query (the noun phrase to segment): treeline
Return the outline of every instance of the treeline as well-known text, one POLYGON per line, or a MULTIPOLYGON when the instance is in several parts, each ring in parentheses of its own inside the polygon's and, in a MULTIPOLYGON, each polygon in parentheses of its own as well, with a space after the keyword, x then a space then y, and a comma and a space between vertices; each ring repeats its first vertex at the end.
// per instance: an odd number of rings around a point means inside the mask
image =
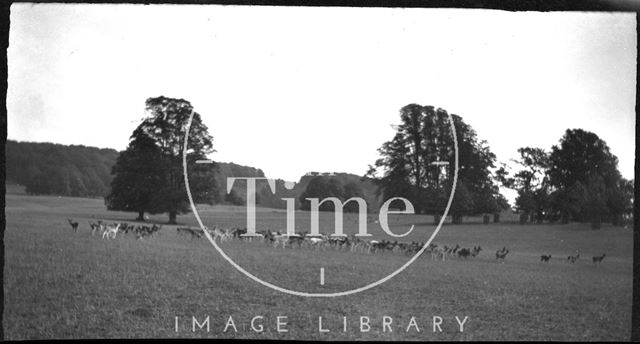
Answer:
POLYGON ((450 210, 454 223, 461 223, 464 216, 484 215, 486 223, 490 214, 496 214, 511 207, 499 191, 500 186, 516 190, 518 194, 514 207, 521 215, 521 223, 546 221, 567 223, 571 221, 590 222, 594 228, 599 228, 601 222, 610 222, 615 225, 624 225, 632 219, 634 181, 623 178, 618 170, 618 159, 610 150, 606 143, 594 133, 579 129, 567 129, 557 145, 553 145, 550 151, 535 147, 525 147, 518 149, 520 156, 515 162, 518 168, 514 171, 504 164, 500 167, 487 142, 479 139, 474 129, 459 116, 447 113, 444 109, 416 104, 410 104, 400 109, 400 124, 395 126, 396 132, 392 139, 384 143, 378 150, 380 157, 370 168, 367 175, 375 179, 385 199, 393 197, 404 197, 410 200, 418 213, 438 215, 443 212, 455 180, 455 192, 450 210), (456 154, 458 159, 458 169, 454 170, 456 154))
MULTIPOLYGON (((310 209, 308 198, 336 197, 342 201, 355 197, 364 198, 369 212, 377 212, 382 201, 394 197, 403 197, 411 201, 417 213, 440 216, 447 206, 455 180, 455 191, 449 211, 454 223, 463 223, 463 217, 483 215, 486 223, 492 213, 498 221, 497 214, 512 207, 499 191, 499 186, 516 190, 518 194, 514 207, 521 215, 521 222, 590 222, 597 229, 602 221, 618 225, 625 224, 632 220, 634 181, 624 179, 618 170, 618 160, 604 141, 595 134, 581 129, 569 129, 550 150, 534 147, 518 148, 520 156, 514 168, 498 163, 487 142, 480 139, 474 129, 459 116, 447 113, 444 109, 410 103, 400 109, 400 123, 394 126, 396 133, 378 149, 379 157, 364 176, 342 173, 326 173, 310 172, 289 188, 284 180, 275 180, 275 194, 264 180, 257 185, 256 203, 263 207, 286 208, 284 198, 295 198, 298 209, 310 209)), ((127 149, 122 152, 85 146, 6 141, 6 164, 7 182, 25 185, 27 193, 87 197, 103 196, 109 210, 134 211, 141 215, 145 213, 169 213, 170 222, 175 222, 176 215, 191 211, 187 201, 182 167, 183 129, 192 112, 190 103, 181 99, 160 97, 147 99, 149 115, 133 133, 127 149)), ((263 170, 231 163, 195 164, 213 151, 213 139, 198 114, 194 113, 189 140, 192 151, 187 157, 190 168, 190 189, 197 203, 246 205, 246 180, 237 180, 231 192, 227 193, 227 177, 264 177, 263 170)), ((351 202, 345 206, 344 211, 358 211, 357 203, 351 202)), ((333 211, 332 202, 324 202, 319 210, 333 211)))
MULTIPOLYGON (((312 172, 304 175, 294 189, 299 192, 295 195, 301 210, 310 210, 310 202, 306 198, 317 198, 321 200, 329 197, 333 197, 337 198, 343 202, 352 197, 361 197, 366 203, 368 212, 377 212, 381 203, 376 184, 368 178, 346 173, 318 173, 312 172)), ((343 212, 357 212, 359 208, 357 203, 351 202, 344 205, 343 212)), ((324 211, 333 211, 334 207, 333 203, 327 201, 320 205, 319 210, 324 211)))
POLYGON ((102 149, 77 145, 68 146, 59 144, 47 143, 21 142, 6 140, 6 176, 7 182, 25 186, 25 190, 28 194, 47 195, 57 195, 83 197, 101 197, 108 193, 112 178, 111 171, 118 155, 118 151, 111 149, 102 149))
MULTIPOLYGON (((230 163, 219 162, 216 172, 216 179, 218 187, 217 194, 217 203, 223 203, 235 205, 246 205, 247 186, 246 181, 240 179, 236 180, 231 191, 227 194, 227 178, 232 177, 243 177, 266 178, 262 169, 230 163)), ((270 188, 266 181, 258 181, 256 184, 256 204, 264 207, 285 209, 286 203, 280 198, 295 197, 297 191, 285 189, 285 181, 276 178, 275 183, 275 194, 270 188)))

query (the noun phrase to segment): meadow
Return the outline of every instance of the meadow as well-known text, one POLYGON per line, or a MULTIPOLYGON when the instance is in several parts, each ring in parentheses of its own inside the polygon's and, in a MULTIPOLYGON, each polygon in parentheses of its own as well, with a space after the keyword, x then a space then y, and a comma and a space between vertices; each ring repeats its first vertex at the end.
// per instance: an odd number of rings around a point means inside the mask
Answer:
MULTIPOLYGON (((264 287, 246 277, 225 261, 209 242, 176 235, 175 226, 165 225, 156 237, 140 240, 120 234, 112 241, 90 233, 89 221, 132 222, 136 214, 106 211, 102 199, 33 196, 6 194, 6 213, 4 283, 4 333, 7 340, 69 338, 227 338, 349 340, 629 340, 631 325, 633 230, 605 225, 599 230, 591 230, 588 224, 548 225, 520 225, 516 223, 445 225, 433 241, 439 245, 482 246, 477 258, 434 260, 426 253, 393 279, 377 287, 354 295, 334 298, 309 298, 287 295, 264 287), (503 264, 495 260, 495 251, 505 246, 511 251, 503 264), (193 330, 192 316, 201 323, 209 316, 211 327, 193 330), (252 331, 250 321, 257 315, 264 331, 252 331), (574 265, 566 259, 578 249, 582 256, 574 265), (360 317, 369 317, 369 331, 361 331, 360 317), (433 317, 442 317, 441 331, 433 331, 433 317), (592 264, 592 255, 608 254, 601 264, 592 264), (286 332, 277 332, 278 315, 286 323, 286 332), (80 222, 78 231, 73 233, 66 218, 80 222), (237 328, 222 332, 231 315, 237 328), (552 254, 550 263, 540 263, 540 254, 552 254), (468 317, 461 332, 456 318, 468 317), (384 316, 393 319, 388 329, 383 326, 384 316), (413 316, 420 331, 408 326, 413 316), (322 328, 330 332, 319 332, 318 318, 322 316, 322 328)), ((284 287, 311 292, 335 292, 359 287, 386 276, 410 259, 401 253, 368 253, 300 248, 277 249, 263 243, 235 241, 220 244, 227 254, 246 269, 264 280, 284 287), (320 286, 319 269, 325 270, 325 284, 320 286)), ((245 227, 245 208, 228 206, 199 206, 200 213, 207 226, 245 227)), ((391 216, 392 228, 399 234, 415 223, 415 231, 399 241, 425 240, 435 228, 431 216, 391 216)), ((286 218, 283 210, 258 208, 257 229, 284 230, 286 218)), ((296 212, 296 230, 309 231, 309 212, 296 212)), ((332 232, 334 214, 324 213, 320 217, 321 232, 332 232)), ((357 229, 356 215, 344 214, 345 232, 354 233, 357 229)), ((389 240, 373 220, 368 225, 372 238, 389 240)), ((196 226, 195 216, 188 214, 177 217, 180 225, 196 226)), ((149 222, 165 223, 167 215, 152 215, 149 222)))

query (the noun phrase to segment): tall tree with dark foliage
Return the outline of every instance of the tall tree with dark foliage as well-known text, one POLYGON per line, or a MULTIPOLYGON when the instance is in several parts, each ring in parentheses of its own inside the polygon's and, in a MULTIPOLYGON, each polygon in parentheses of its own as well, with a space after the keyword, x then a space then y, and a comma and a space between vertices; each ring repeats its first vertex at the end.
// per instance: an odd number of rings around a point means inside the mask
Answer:
MULTIPOLYGON (((193 107, 187 100, 162 97, 150 98, 146 100, 146 110, 148 115, 136 129, 132 137, 133 143, 138 139, 145 141, 145 147, 149 146, 147 140, 152 141, 156 148, 147 147, 151 153, 158 158, 142 158, 138 155, 132 155, 141 159, 129 166, 120 166, 114 170, 117 179, 119 174, 131 173, 132 166, 138 166, 142 169, 147 169, 152 177, 145 186, 154 185, 154 190, 150 196, 151 202, 147 205, 150 212, 169 214, 169 223, 176 223, 177 215, 183 213, 188 213, 190 209, 184 177, 182 156, 184 147, 185 132, 193 107)), ((216 198, 217 187, 214 175, 215 164, 195 164, 196 160, 206 159, 208 154, 213 152, 213 138, 208 132, 207 126, 203 123, 199 114, 194 112, 189 132, 188 141, 187 161, 189 177, 190 190, 195 202, 213 204, 216 198)), ((137 190, 138 193, 114 188, 107 199, 107 204, 111 200, 125 200, 130 202, 134 199, 132 195, 137 195, 146 200, 146 190, 137 190)), ((129 203, 117 202, 112 209, 118 209, 120 205, 129 203)))
POLYGON ((153 140, 139 129, 136 129, 126 150, 119 155, 112 171, 114 177, 111 184, 111 192, 104 198, 108 210, 132 211, 138 213, 138 220, 144 220, 144 212, 157 213, 162 212, 156 201, 157 193, 163 186, 163 157, 159 148, 153 140))
POLYGON ((607 144, 594 133, 579 129, 567 129, 559 144, 553 146, 550 156, 550 167, 548 173, 550 185, 554 188, 552 207, 555 212, 559 213, 565 224, 568 220, 591 221, 594 228, 599 228, 603 217, 619 219, 630 201, 625 195, 625 181, 621 176, 617 168, 618 160, 616 156, 611 153, 607 144), (570 198, 574 203, 566 203, 570 198))
MULTIPOLYGON (((396 133, 391 141, 385 142, 379 150, 380 157, 370 169, 367 175, 374 176, 378 169, 382 169, 383 176, 377 180, 385 199, 400 196, 409 199, 418 212, 439 215, 444 209, 452 184, 455 166, 454 141, 448 114, 445 110, 431 106, 423 106, 416 104, 409 104, 400 110, 401 123, 396 128, 396 133), (444 168, 431 164, 438 161, 450 163, 444 168)), ((452 206, 452 214, 456 223, 461 222, 463 215, 497 212, 498 208, 498 190, 492 179, 490 168, 494 167, 496 157, 490 150, 485 141, 479 141, 476 132, 458 116, 452 114, 456 132, 459 153, 458 190, 452 206)))

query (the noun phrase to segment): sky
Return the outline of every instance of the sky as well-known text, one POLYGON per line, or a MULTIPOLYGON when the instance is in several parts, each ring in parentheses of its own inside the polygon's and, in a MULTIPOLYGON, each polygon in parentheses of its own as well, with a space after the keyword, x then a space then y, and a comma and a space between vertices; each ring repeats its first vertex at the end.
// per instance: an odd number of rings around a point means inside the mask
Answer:
POLYGON ((214 136, 214 160, 262 168, 267 177, 296 181, 308 171, 363 173, 378 157, 377 149, 395 133, 391 125, 399 123, 399 108, 411 103, 439 107, 462 117, 491 148, 501 163, 516 157, 518 147, 532 146, 550 150, 568 128, 580 128, 597 133, 619 159, 619 169, 624 177, 633 179, 635 142, 636 21, 634 13, 556 12, 511 12, 491 10, 314 7, 52 4, 12 4, 8 64, 8 139, 126 149, 131 133, 145 115, 144 105, 146 98, 164 96, 189 100, 214 136))

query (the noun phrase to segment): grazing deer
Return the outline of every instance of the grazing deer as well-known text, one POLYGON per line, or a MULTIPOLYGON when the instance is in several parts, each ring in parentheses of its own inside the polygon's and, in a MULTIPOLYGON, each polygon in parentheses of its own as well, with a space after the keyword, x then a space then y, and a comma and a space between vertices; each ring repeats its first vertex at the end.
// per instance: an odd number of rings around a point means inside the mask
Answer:
MULTIPOLYGON (((310 244, 310 246, 316 248, 314 249, 319 249, 320 247, 324 242, 323 238, 322 237, 312 236, 308 234, 305 236, 305 240, 308 240, 310 244)), ((352 247, 352 251, 355 250, 356 245, 355 245, 353 246, 352 247)), ((360 243, 361 242, 358 242, 358 246, 360 243)))
POLYGON ((600 256, 595 256, 593 257, 593 261, 594 265, 596 263, 601 263, 604 258, 606 255, 607 254, 603 254, 600 256))
POLYGON ((550 260, 552 256, 550 254, 548 255, 541 255, 541 262, 549 262, 549 260, 550 260))
POLYGON ((445 252, 450 255, 455 255, 458 250, 459 249, 460 249, 459 243, 458 245, 457 243, 455 247, 449 247, 445 246, 445 252))
POLYGON ((368 254, 373 253, 374 253, 377 251, 381 244, 382 243, 376 240, 372 240, 370 241, 366 241, 367 252, 368 254))
POLYGON ((93 235, 97 232, 101 232, 103 231, 103 227, 101 219, 100 221, 99 219, 98 223, 91 223, 90 221, 91 231, 91 235, 93 235))
POLYGON ((247 230, 248 229, 245 229, 235 228, 231 230, 231 232, 234 238, 242 238, 241 236, 242 234, 246 234, 247 230))
MULTIPOLYGON (((411 243, 406 246, 405 252, 407 255, 411 255, 416 253, 420 251, 425 244, 426 243, 422 243, 413 241, 411 243)), ((431 253, 435 247, 437 247, 434 243, 430 243, 428 247, 424 251, 427 252, 431 253)))
POLYGON ((225 229, 223 234, 221 237, 221 241, 228 241, 233 239, 233 233, 231 229, 225 229))
POLYGON ((577 260, 578 260, 580 256, 579 251, 576 251, 576 255, 572 256, 573 255, 568 256, 567 260, 571 263, 575 263, 576 261, 577 260))
POLYGON ((304 239, 302 236, 293 234, 295 235, 292 235, 288 236, 289 242, 289 243, 293 248, 293 245, 298 245, 296 246, 301 247, 304 240, 304 239))
POLYGON ((203 233, 204 232, 194 229, 190 228, 186 228, 189 234, 191 235, 190 239, 193 240, 194 238, 199 239, 202 237, 203 233))
POLYGON ((128 232, 133 232, 135 231, 135 227, 134 225, 126 224, 126 222, 120 230, 126 235, 130 233, 128 232))
POLYGON ((67 219, 69 223, 74 231, 75 232, 77 232, 78 227, 79 223, 77 222, 72 221, 71 219, 67 219))
POLYGON ((102 237, 104 239, 105 237, 113 239, 115 239, 118 231, 121 225, 119 222, 116 226, 111 225, 107 225, 102 237))
MULTIPOLYGON (((240 239, 244 241, 253 242, 254 240, 258 240, 260 242, 264 242, 266 237, 267 238, 269 234, 264 234, 263 235, 264 231, 257 232, 254 234, 247 236, 242 236, 247 233, 246 229, 241 229, 236 231, 232 230, 231 235, 233 238, 237 235, 240 239)), ((276 232, 278 236, 281 233, 277 232, 276 232)), ((271 233, 272 237, 275 233, 271 233)), ((268 232, 270 233, 269 229, 268 232)))
POLYGON ((442 247, 435 247, 432 251, 432 260, 435 259, 441 258, 442 261, 445 261, 446 253, 445 249, 442 247))
POLYGON ((504 262, 506 257, 509 252, 509 250, 504 247, 500 250, 496 251, 496 261, 500 260, 501 258, 503 264, 504 262))
POLYGON ((196 230, 192 229, 188 227, 178 227, 176 228, 178 236, 179 235, 189 235, 191 240, 195 238, 200 239, 202 235, 202 233, 196 230))
POLYGON ((356 248, 359 252, 363 252, 370 253, 371 248, 371 244, 367 241, 365 240, 357 239, 360 241, 356 244, 356 248))
POLYGON ((286 235, 276 235, 272 236, 272 237, 274 249, 275 248, 279 246, 282 246, 283 250, 285 248, 287 243, 288 243, 289 239, 286 235))
POLYGON ((471 250, 468 248, 461 248, 457 253, 459 258, 468 258, 471 254, 471 250))
MULTIPOLYGON (((140 226, 135 229, 136 235, 136 239, 142 239, 146 237, 146 236, 153 237, 155 233, 156 233, 163 227, 158 225, 154 223, 152 227, 144 226, 140 226)), ((125 229, 125 235, 127 231, 125 229)))
POLYGON ((212 230, 205 227, 205 230, 213 237, 214 241, 222 241, 222 238, 224 235, 226 233, 216 227, 215 225, 212 230))

